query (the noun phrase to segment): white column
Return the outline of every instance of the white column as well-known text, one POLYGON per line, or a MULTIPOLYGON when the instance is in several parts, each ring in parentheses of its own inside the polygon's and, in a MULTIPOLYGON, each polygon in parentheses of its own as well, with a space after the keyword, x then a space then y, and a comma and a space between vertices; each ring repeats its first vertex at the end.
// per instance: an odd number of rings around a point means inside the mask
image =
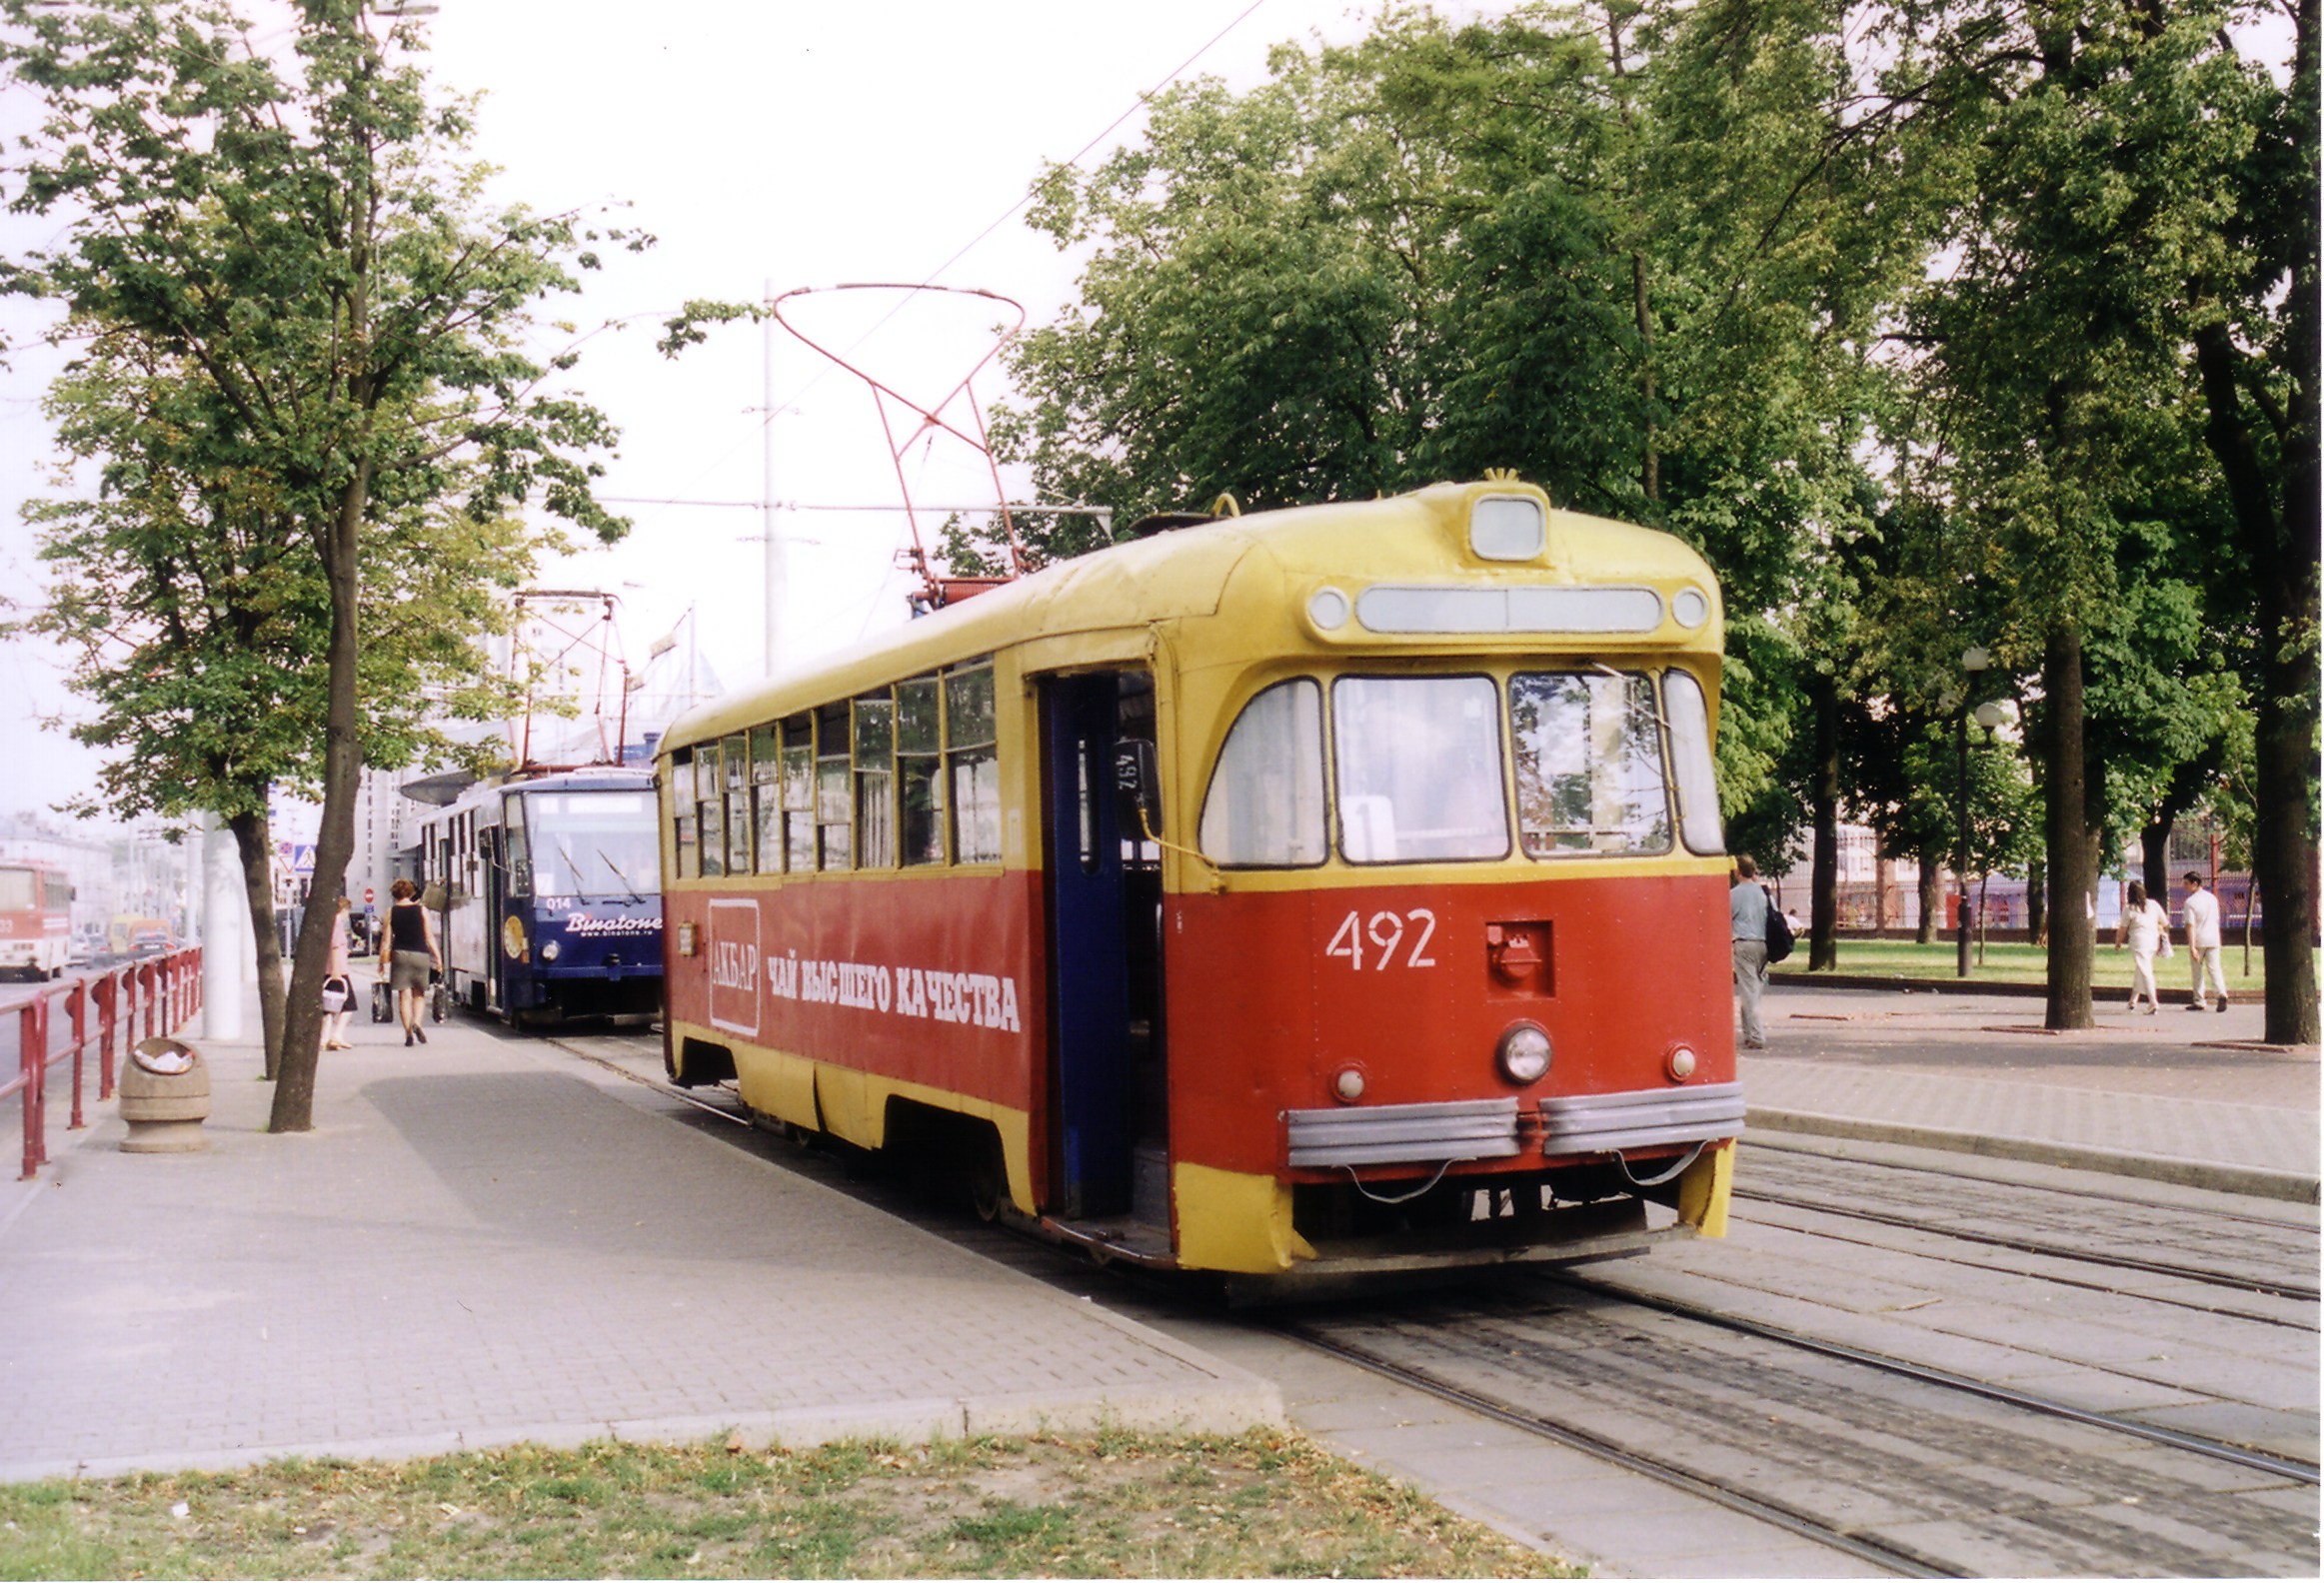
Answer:
POLYGON ((254 956, 250 943, 238 848, 232 830, 214 815, 204 814, 200 856, 204 953, 202 1037, 223 1040, 239 1039, 243 1033, 243 988, 255 975, 254 956))

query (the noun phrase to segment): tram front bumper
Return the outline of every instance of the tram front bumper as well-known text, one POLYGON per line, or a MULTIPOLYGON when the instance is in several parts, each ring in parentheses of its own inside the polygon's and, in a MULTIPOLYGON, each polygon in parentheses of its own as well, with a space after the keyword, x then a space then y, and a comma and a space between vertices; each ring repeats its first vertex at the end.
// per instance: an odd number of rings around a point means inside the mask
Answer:
POLYGON ((1704 1144, 1736 1137, 1743 1128, 1745 1109, 1740 1082, 1543 1098, 1534 1117, 1523 1116, 1517 1098, 1286 1110, 1286 1164, 1296 1169, 1510 1158, 1537 1146, 1545 1158, 1574 1158, 1704 1144))

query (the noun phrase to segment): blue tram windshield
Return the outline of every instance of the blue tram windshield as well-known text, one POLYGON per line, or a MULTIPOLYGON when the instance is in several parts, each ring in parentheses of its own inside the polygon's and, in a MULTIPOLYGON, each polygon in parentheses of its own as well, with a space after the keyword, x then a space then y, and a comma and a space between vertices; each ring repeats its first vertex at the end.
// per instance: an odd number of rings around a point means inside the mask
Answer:
POLYGON ((658 891, 657 809, 652 792, 643 790, 536 792, 524 795, 533 894, 540 896, 649 897, 658 891))

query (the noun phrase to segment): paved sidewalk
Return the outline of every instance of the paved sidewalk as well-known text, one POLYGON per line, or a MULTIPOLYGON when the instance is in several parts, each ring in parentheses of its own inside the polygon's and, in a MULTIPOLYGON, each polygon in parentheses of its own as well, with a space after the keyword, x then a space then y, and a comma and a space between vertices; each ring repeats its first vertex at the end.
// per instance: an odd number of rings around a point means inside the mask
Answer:
POLYGON ((2054 1035, 2040 1030, 2040 1005, 2000 995, 1921 994, 1776 985, 1767 994, 1770 1049, 1741 1059, 1751 1132, 1794 1131, 1947 1148, 2310 1202, 2319 1196, 2319 1052, 2259 1045, 2260 1007, 2241 1003, 2224 1015, 2166 1009, 2150 1017, 2102 1006, 2094 1029, 2054 1035))
POLYGON ((638 1086, 554 1051, 453 1020, 411 1050, 388 1027, 360 1024, 357 1051, 326 1053, 313 1134, 269 1137, 253 1013, 242 1043, 192 1038, 210 1060, 216 1101, 204 1154, 124 1155, 114 1106, 94 1107, 89 1131, 54 1134, 55 1160, 35 1183, 0 1187, 0 1480, 251 1461, 292 1453, 399 1457, 522 1439, 570 1445, 592 1437, 699 1438, 737 1429, 755 1444, 874 1434, 909 1441, 944 1435, 1125 1426, 1230 1432, 1282 1418, 1274 1385, 1185 1344, 1017 1274, 641 1107, 638 1086))

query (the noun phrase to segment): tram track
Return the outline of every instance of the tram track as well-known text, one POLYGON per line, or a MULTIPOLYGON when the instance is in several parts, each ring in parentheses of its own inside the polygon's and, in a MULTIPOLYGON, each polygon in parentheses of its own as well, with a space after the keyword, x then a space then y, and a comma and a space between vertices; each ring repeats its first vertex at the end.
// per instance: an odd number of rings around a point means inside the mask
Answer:
POLYGON ((1779 1501, 1768 1500, 1693 1474, 1667 1459, 1621 1445, 1604 1436, 1569 1426, 1522 1407, 1447 1383, 1356 1344, 1318 1334, 1293 1321, 1279 1326, 1279 1333, 1321 1353, 1430 1396, 1758 1520, 1829 1549, 1863 1560, 1905 1577, 1959 1577, 1973 1574, 1930 1564, 1917 1555, 1859 1537, 1779 1501))
MULTIPOLYGON (((1992 1229, 1960 1224, 1960 1207, 1949 1203, 1933 1214, 1840 1200, 1835 1193, 1811 1196, 1798 1190, 1778 1190, 1753 1182, 1735 1187, 1734 1199, 1891 1227, 2032 1256, 2069 1261, 2307 1303, 2319 1301, 2318 1285, 2267 1272, 2114 1251, 2052 1236, 2036 1235, 2008 1223, 1992 1229)), ((2290 1241, 2304 1237, 2307 1257, 2313 1259, 2316 1232, 2284 1221, 2197 1206, 2136 1203, 2137 1211, 2152 1217, 2228 1223, 2284 1233, 2281 1265, 2295 1256, 2290 1241)), ((2009 1199, 1987 1209, 1999 1221, 2023 1220, 2031 1204, 2041 1199, 2098 1201, 2119 1212, 2126 1201, 2066 1188, 2012 1186, 2009 1199)), ((1990 1191, 1993 1182, 1911 1166, 1851 1159, 1831 1162, 1836 1176, 1844 1166, 1848 1191, 1861 1192, 1866 1172, 1966 1180, 1990 1191)), ((1822 1156, 1792 1155, 1782 1167, 1800 1173, 1799 1161, 1822 1156)))
MULTIPOLYGON (((2316 1568, 2314 1464, 2019 1391, 1576 1274, 1530 1275, 1487 1288, 1274 1318, 1264 1330, 1384 1380, 1724 1509, 1892 1576, 1971 1576, 2013 1572, 2310 1575, 2316 1568)), ((565 1049, 731 1127, 750 1127, 727 1093, 677 1090, 633 1059, 609 1058, 585 1040, 565 1049)), ((998 1238, 993 1257, 1047 1247, 985 1227, 945 1224, 943 1235, 998 1238)), ((1081 1288, 1086 1266, 1028 1262, 1027 1274, 1081 1288)), ((842 1189, 894 1199, 893 1211, 918 1216, 927 1206, 857 1180, 842 1189)), ((1132 1284, 1165 1309, 1183 1306, 1183 1290, 1141 1280, 1132 1284)))
MULTIPOLYGON (((2042 1271, 2037 1277, 2050 1284, 2226 1317, 2276 1328, 2315 1331, 2314 1318, 2288 1318, 2217 1300, 2207 1301, 2149 1291, 2130 1292, 2121 1284, 2094 1277, 2077 1279, 2052 1271, 2042 1271)), ((1832 1229, 1806 1227, 1768 1221, 1759 1224, 1793 1233, 1883 1252, 1895 1251, 1891 1244, 1865 1237, 1853 1237, 1832 1229)), ((2003 1275, 2029 1275, 2035 1273, 2009 1263, 1940 1253, 1916 1249, 1921 1257, 1962 1268, 2003 1275)), ((2208 1284, 2231 1291, 2275 1296, 2283 1295, 2264 1286, 2247 1286, 2229 1279, 2208 1284)), ((2072 1257, 2019 1243, 2002 1242, 1999 1246, 2037 1256, 2072 1257)), ((1865 1218, 1817 1205, 1799 1204, 1805 1212, 1848 1218, 1865 1218)), ((2165 1267, 2144 1267, 2144 1272, 2172 1276, 2181 1272, 2165 1267)), ((1762 1198, 1757 1201, 1782 1203, 1786 1200, 1762 1198)), ((1926 1227, 1911 1224, 1908 1229, 1927 1231, 1926 1227)))
POLYGON ((2131 1419, 1567 1273, 1529 1277, 1537 1303, 1518 1295, 1424 1302, 1384 1316, 1346 1312, 1282 1320, 1281 1333, 1353 1365, 1903 1575, 1954 1576, 2006 1571, 2177 1573, 2214 1570, 2228 1554, 2256 1573, 2314 1569, 2313 1463, 2131 1419), (2177 1549, 2150 1532, 2157 1513, 2167 1513, 2177 1549), (2184 1457, 2221 1468, 2205 1475, 2184 1457))

